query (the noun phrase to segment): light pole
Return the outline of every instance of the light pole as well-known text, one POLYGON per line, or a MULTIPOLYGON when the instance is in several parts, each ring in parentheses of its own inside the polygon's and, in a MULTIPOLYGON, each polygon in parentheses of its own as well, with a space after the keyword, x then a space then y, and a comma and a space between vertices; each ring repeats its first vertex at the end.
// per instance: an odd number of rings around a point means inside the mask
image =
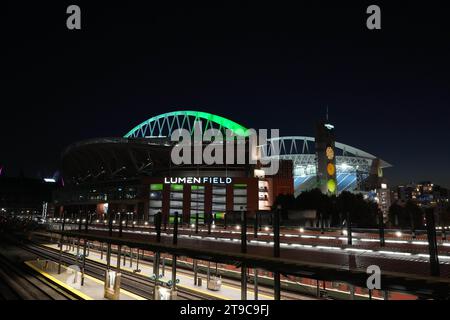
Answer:
MULTIPOLYGON (((279 259, 280 255, 280 221, 281 205, 278 205, 275 213, 273 219, 274 244, 274 257, 279 259)), ((281 296, 280 275, 279 271, 275 271, 273 275, 274 275, 274 299, 276 300, 280 300, 281 296)))
POLYGON ((348 245, 352 245, 352 235, 351 218, 350 213, 351 212, 347 211, 347 231, 348 245))
POLYGON ((65 211, 63 211, 62 216, 63 214, 63 218, 61 226, 60 246, 59 258, 58 265, 58 274, 62 273, 61 272, 62 255, 63 245, 63 234, 65 226, 65 211))
MULTIPOLYGON (((247 253, 247 223, 246 214, 243 206, 240 207, 241 211, 240 213, 241 227, 241 253, 247 253)), ((247 268, 245 263, 243 262, 241 265, 241 300, 247 300, 247 268)))
POLYGON ((385 246, 385 242, 384 227, 384 221, 383 214, 381 210, 378 210, 379 228, 379 234, 380 242, 380 246, 383 247, 385 246))

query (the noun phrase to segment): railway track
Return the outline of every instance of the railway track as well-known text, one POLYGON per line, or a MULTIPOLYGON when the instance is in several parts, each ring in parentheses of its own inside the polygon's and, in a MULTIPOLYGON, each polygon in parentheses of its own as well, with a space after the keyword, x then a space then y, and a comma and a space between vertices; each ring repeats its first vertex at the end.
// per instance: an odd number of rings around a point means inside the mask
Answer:
MULTIPOLYGON (((284 300, 317 300, 318 298, 314 296, 309 296, 283 290, 281 297, 284 300)), ((235 288, 237 290, 241 290, 241 285, 239 280, 229 279, 222 277, 222 284, 231 287, 235 288)), ((263 286, 259 284, 258 288, 258 292, 260 295, 273 296, 273 288, 263 286)), ((177 267, 177 273, 182 274, 193 277, 193 271, 181 267, 177 267)), ((145 255, 145 257, 141 257, 141 264, 143 261, 150 262, 152 261, 152 257, 145 255)), ((100 248, 100 246, 94 246, 91 246, 90 250, 94 250, 98 251, 100 248)), ((133 274, 133 276, 143 278, 149 281, 147 277, 137 274, 133 274)), ((253 291, 252 290, 251 284, 249 281, 249 292, 253 291)), ((52 250, 55 252, 53 248, 48 250, 52 250)), ((100 266, 105 267, 101 263, 100 266)), ((203 296, 202 299, 206 299, 203 296)), ((122 274, 124 272, 122 269, 122 274)))
MULTIPOLYGON (((123 269, 121 271, 122 277, 121 284, 121 288, 145 298, 151 300, 153 299, 154 282, 146 277, 137 274, 133 274, 123 269)), ((59 261, 59 254, 52 249, 48 248, 44 248, 40 246, 32 244, 22 245, 22 249, 26 250, 46 259, 50 259, 54 261, 59 261)), ((86 274, 87 274, 103 281, 104 279, 105 266, 100 263, 86 259, 85 270, 86 274)), ((179 288, 177 290, 177 297, 184 300, 208 300, 212 297, 203 295, 193 292, 189 292, 186 290, 179 288)), ((62 262, 69 265, 74 264, 74 256, 63 252, 62 258, 62 262)), ((116 268, 111 265, 112 270, 116 268)))
POLYGON ((0 298, 3 300, 76 300, 77 298, 73 295, 60 288, 43 277, 26 268, 25 266, 18 266, 3 254, 0 254, 0 298))

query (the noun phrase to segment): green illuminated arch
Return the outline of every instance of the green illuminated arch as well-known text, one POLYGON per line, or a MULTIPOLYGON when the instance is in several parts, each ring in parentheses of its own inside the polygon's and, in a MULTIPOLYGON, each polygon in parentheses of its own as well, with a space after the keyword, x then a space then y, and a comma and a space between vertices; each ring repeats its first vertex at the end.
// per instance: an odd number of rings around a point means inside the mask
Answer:
POLYGON ((206 120, 204 127, 206 129, 215 128, 223 131, 227 129, 231 130, 234 134, 241 136, 246 136, 247 128, 233 121, 223 117, 206 112, 196 111, 175 111, 173 112, 165 113, 151 118, 138 125, 130 131, 124 136, 125 138, 136 137, 145 137, 149 136, 156 137, 169 136, 173 130, 184 128, 189 130, 192 133, 194 121, 202 121, 206 120))

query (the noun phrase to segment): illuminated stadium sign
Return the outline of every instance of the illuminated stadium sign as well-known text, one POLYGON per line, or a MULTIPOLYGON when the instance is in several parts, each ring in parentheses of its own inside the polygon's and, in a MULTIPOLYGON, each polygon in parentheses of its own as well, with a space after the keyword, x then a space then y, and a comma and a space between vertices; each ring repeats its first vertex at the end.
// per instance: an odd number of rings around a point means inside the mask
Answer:
POLYGON ((232 178, 228 177, 165 177, 164 179, 164 183, 167 184, 207 184, 205 183, 214 184, 229 184, 232 182, 232 178))

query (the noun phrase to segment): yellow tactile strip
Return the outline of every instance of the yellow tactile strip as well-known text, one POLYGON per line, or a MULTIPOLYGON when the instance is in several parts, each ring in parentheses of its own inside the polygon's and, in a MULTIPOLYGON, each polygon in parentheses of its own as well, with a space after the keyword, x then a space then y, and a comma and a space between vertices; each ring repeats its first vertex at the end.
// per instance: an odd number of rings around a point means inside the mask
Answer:
MULTIPOLYGON (((70 286, 51 275, 32 264, 32 261, 24 261, 25 264, 51 281, 62 287, 84 300, 94 300, 93 298, 74 288, 70 286)), ((121 289, 120 292, 137 300, 148 300, 143 297, 123 289, 121 289)), ((104 282, 91 276, 85 274, 85 277, 103 286, 104 282)), ((65 266, 61 266, 65 268, 65 266)))

